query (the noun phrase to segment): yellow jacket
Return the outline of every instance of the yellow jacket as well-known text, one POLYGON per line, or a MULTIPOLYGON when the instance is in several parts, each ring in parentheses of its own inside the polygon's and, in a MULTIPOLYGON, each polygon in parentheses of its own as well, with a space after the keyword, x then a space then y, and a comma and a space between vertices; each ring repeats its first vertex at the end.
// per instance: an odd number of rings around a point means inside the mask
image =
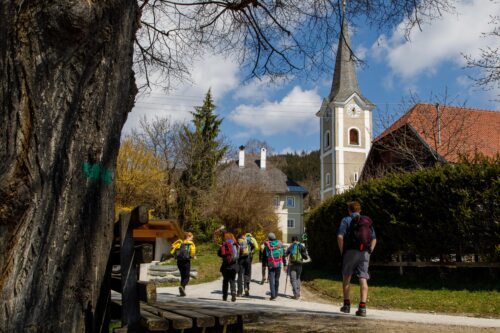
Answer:
POLYGON ((173 255, 175 255, 176 250, 177 250, 182 246, 180 245, 185 244, 189 246, 190 252, 190 257, 193 258, 195 257, 196 253, 196 247, 194 243, 194 242, 187 240, 183 240, 179 239, 173 243, 172 246, 170 253, 173 255))
POLYGON ((251 233, 247 233, 244 238, 247 239, 249 236, 250 238, 253 251, 251 252, 254 252, 258 250, 259 248, 259 246, 256 240, 252 235, 251 233))

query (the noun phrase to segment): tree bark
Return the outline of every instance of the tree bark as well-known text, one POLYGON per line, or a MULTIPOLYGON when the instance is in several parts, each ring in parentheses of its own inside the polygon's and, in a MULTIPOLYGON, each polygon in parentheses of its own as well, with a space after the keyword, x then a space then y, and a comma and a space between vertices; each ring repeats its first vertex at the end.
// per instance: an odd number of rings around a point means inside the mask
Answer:
POLYGON ((80 332, 94 330, 94 313, 112 241, 114 213, 114 185, 112 181, 120 139, 121 129, 133 105, 136 89, 132 67, 133 40, 137 26, 138 4, 133 0, 55 0, 39 1, 13 0, 0 3, 0 152, 0 332, 80 332))

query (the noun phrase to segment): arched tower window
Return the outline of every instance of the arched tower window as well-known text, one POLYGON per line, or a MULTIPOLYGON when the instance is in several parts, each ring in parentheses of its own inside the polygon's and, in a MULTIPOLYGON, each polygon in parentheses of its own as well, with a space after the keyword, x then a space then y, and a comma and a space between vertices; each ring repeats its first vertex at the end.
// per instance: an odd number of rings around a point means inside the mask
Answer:
POLYGON ((330 185, 331 181, 331 177, 330 173, 327 173, 326 176, 326 184, 324 185, 330 185))
POLYGON ((330 131, 326 131, 325 133, 324 142, 324 146, 325 148, 329 148, 331 143, 330 131))
POLYGON ((349 131, 349 144, 351 145, 355 145, 359 146, 360 144, 360 139, 359 130, 356 128, 350 128, 349 131))

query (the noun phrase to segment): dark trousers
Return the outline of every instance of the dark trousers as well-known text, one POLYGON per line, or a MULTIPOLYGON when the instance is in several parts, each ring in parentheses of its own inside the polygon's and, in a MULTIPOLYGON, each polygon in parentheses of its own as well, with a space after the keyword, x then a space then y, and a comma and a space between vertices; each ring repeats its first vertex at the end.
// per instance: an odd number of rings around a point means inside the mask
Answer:
POLYGON ((228 288, 230 285, 231 295, 236 294, 236 270, 226 269, 222 271, 223 279, 223 283, 222 287, 223 297, 225 299, 227 299, 228 293, 228 288))
POLYGON ((302 270, 302 264, 290 264, 289 268, 290 280, 292 285, 294 296, 300 297, 300 288, 301 282, 300 278, 302 270))
POLYGON ((248 291, 250 286, 251 270, 251 260, 250 262, 248 255, 247 257, 243 257, 238 259, 239 268, 238 277, 238 294, 242 294, 244 289, 248 289, 248 291))
POLYGON ((185 287, 188 283, 190 279, 190 260, 177 260, 177 264, 181 277, 181 279, 180 283, 182 287, 185 287))
POLYGON ((276 298, 278 294, 279 284, 279 280, 281 272, 281 267, 269 267, 268 273, 268 277, 270 286, 271 298, 276 298))

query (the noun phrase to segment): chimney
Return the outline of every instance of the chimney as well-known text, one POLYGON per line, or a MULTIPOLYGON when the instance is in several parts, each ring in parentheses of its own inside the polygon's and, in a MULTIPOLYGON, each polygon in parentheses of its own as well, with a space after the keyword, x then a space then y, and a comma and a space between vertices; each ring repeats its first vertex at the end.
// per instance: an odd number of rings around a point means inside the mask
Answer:
POLYGON ((245 148, 243 145, 239 147, 240 151, 239 152, 239 166, 240 168, 244 168, 245 164, 245 148))
POLYGON ((260 164, 260 168, 262 169, 266 169, 266 148, 262 147, 264 148, 261 148, 260 164))

